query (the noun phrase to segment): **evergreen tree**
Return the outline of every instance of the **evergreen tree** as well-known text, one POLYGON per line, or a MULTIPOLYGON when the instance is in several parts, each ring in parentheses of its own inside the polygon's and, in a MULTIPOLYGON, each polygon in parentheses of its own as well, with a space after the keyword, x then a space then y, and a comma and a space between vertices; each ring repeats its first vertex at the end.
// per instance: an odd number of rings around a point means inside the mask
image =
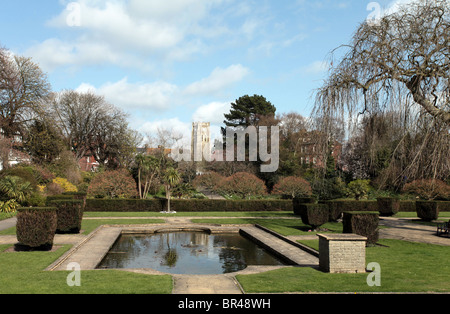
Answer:
POLYGON ((250 96, 246 95, 241 97, 231 104, 232 107, 229 114, 225 114, 225 120, 224 122, 227 127, 240 127, 257 126, 259 121, 263 117, 275 117, 276 107, 264 97, 258 95, 250 96))

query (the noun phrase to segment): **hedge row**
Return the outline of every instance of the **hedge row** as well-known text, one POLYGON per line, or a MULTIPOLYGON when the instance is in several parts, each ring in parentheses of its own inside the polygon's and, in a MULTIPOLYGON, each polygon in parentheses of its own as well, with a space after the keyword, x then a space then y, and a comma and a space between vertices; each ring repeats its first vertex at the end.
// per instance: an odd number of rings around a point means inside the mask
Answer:
MULTIPOLYGON (((219 212, 242 211, 292 211, 293 205, 303 203, 316 203, 315 199, 303 199, 286 200, 211 200, 207 199, 199 200, 185 200, 171 199, 171 209, 180 212, 203 212, 214 211, 219 212)), ((161 199, 143 200, 137 199, 86 199, 85 211, 94 212, 158 212, 167 210, 167 199, 161 199)), ((335 220, 341 216, 344 211, 379 211, 378 201, 335 200, 331 201, 321 201, 320 203, 328 205, 330 209, 330 219, 335 220)), ((400 201, 398 211, 403 212, 416 212, 416 201, 400 201)), ((439 202, 439 208, 441 212, 450 211, 450 202, 439 202)), ((60 196, 56 198, 72 198, 69 196, 60 196)))
MULTIPOLYGON (((329 205, 330 209, 334 211, 339 215, 343 212, 348 211, 379 211, 379 205, 378 201, 367 201, 345 200, 334 200, 330 201, 321 201, 320 203, 329 205)), ((398 207, 398 212, 416 212, 416 201, 400 201, 398 207)), ((439 207, 440 212, 450 212, 450 201, 436 201, 439 207)))
MULTIPOLYGON (((234 211, 238 212, 243 211, 292 211, 292 200, 185 200, 171 199, 171 210, 179 212, 229 212, 234 211)), ((158 212, 167 210, 167 199, 161 199, 143 200, 137 199, 87 199, 85 211, 94 212, 158 212)))

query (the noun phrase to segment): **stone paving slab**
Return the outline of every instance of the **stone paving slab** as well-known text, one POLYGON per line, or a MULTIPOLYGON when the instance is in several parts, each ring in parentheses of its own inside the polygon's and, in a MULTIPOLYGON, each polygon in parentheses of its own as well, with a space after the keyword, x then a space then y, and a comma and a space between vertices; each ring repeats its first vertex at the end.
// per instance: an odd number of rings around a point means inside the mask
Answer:
POLYGON ((318 257, 313 255, 298 247, 270 233, 269 233, 262 229, 255 227, 245 227, 241 229, 241 233, 250 238, 273 253, 281 257, 292 265, 299 266, 312 267, 316 267, 319 265, 319 261, 318 257))
POLYGON ((204 295, 209 294, 231 294, 229 295, 241 294, 243 293, 240 288, 234 276, 226 275, 173 275, 174 281, 174 285, 173 289, 172 294, 200 294, 204 295))
POLYGON ((47 270, 67 270, 67 266, 71 263, 76 263, 80 266, 82 270, 90 270, 95 269, 116 241, 122 230, 121 228, 108 228, 100 227, 82 242, 76 246, 48 268, 47 270))
POLYGON ((413 220, 417 220, 417 218, 402 218, 384 217, 380 217, 380 225, 390 227, 388 228, 383 228, 379 230, 380 238, 395 239, 414 242, 435 244, 436 245, 450 246, 450 237, 446 236, 437 236, 437 228, 433 226, 429 226, 422 224, 417 224, 410 222, 413 220))

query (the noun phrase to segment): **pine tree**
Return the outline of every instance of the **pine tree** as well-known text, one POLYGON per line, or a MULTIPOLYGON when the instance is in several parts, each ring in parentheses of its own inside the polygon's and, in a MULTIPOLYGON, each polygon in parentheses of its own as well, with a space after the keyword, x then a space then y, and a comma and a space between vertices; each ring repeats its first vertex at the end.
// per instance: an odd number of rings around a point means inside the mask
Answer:
POLYGON ((229 114, 225 114, 225 120, 224 122, 227 127, 242 127, 257 126, 259 121, 262 117, 266 117, 268 116, 275 117, 276 107, 264 97, 258 95, 250 96, 246 95, 241 97, 231 104, 232 107, 229 114))

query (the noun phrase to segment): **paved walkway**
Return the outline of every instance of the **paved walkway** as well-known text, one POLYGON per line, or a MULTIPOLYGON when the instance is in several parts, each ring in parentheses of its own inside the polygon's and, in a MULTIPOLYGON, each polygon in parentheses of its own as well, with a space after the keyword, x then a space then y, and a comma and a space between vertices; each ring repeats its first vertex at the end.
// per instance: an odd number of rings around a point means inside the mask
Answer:
MULTIPOLYGON (((55 235, 55 244, 71 244, 75 247, 53 264, 49 266, 48 270, 62 270, 72 261, 82 261, 82 269, 94 269, 105 253, 110 247, 122 230, 121 228, 100 228, 88 236, 82 235, 55 235)), ((314 267, 318 265, 318 259, 317 252, 309 252, 295 241, 302 239, 317 239, 316 235, 281 237, 262 228, 257 228, 253 226, 243 226, 239 228, 248 236, 259 242, 263 242, 271 250, 279 252, 294 264, 309 267, 314 267)), ((221 275, 172 275, 174 280, 173 294, 242 294, 243 292, 235 277, 237 273, 221 275)), ((380 238, 388 238, 450 246, 450 238, 436 236, 436 227, 411 223, 411 218, 400 218, 380 217, 380 225, 388 227, 380 229, 380 238)), ((166 229, 194 226, 201 226, 198 224, 192 224, 190 219, 209 218, 220 218, 218 217, 165 217, 166 223, 162 226, 166 229)), ((251 266, 238 274, 248 274, 261 272, 279 268, 281 266, 251 266)), ((0 231, 14 227, 16 223, 16 218, 0 221, 0 231)), ((0 236, 0 244, 16 244, 17 240, 15 235, 0 236)), ((150 274, 159 273, 151 270, 132 270, 136 272, 150 274)), ((135 231, 141 227, 133 227, 135 231)))

